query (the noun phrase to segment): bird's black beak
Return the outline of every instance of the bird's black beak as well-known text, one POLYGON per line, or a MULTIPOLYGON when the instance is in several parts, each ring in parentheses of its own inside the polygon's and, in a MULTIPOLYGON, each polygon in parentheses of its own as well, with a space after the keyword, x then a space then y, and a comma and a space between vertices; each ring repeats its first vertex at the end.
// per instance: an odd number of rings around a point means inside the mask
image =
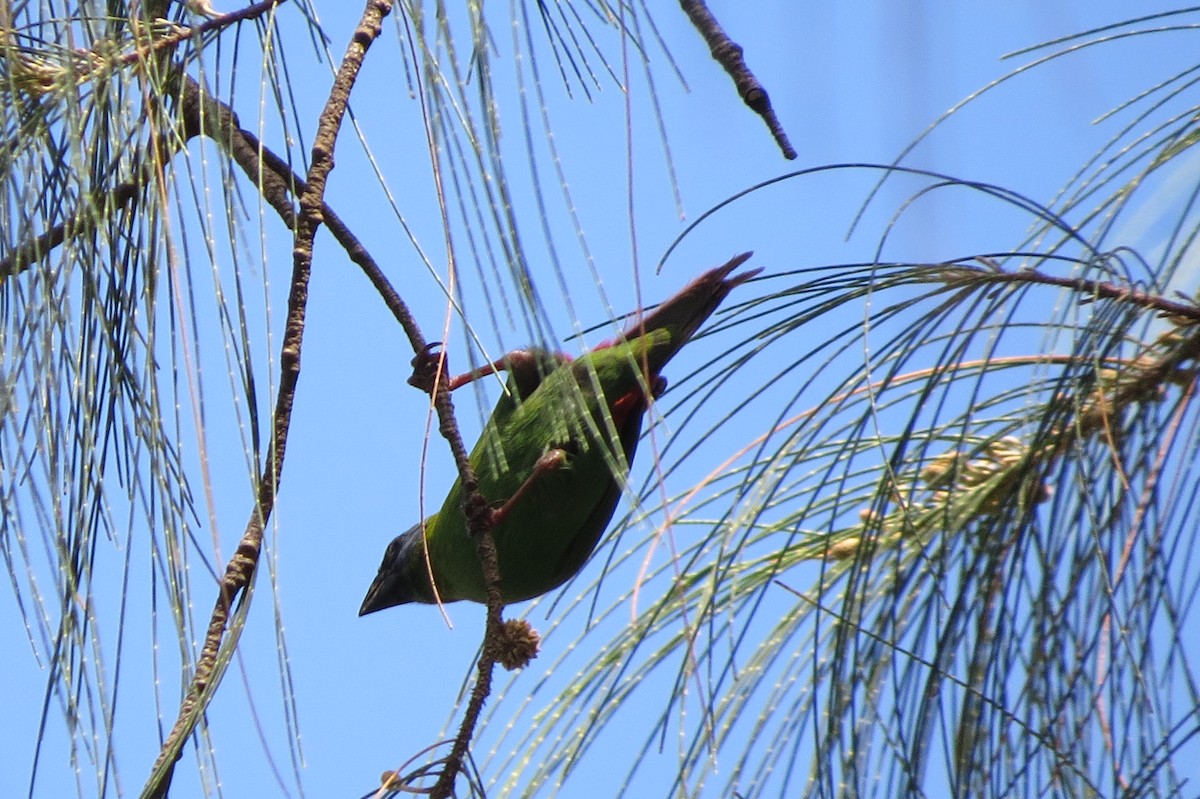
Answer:
POLYGON ((433 600, 418 593, 415 587, 403 568, 387 568, 386 566, 381 568, 368 590, 359 611, 360 617, 377 611, 400 605, 416 602, 432 602, 433 600))
POLYGON ((394 601, 390 601, 391 585, 395 580, 389 572, 381 570, 377 575, 369 588, 358 613, 359 617, 402 603, 394 601))
POLYGON ((388 545, 380 564, 377 574, 367 592, 359 611, 359 617, 387 608, 412 602, 431 602, 432 598, 426 598, 427 591, 422 592, 420 586, 414 584, 423 574, 424 565, 422 526, 418 524, 405 533, 398 536, 388 545))

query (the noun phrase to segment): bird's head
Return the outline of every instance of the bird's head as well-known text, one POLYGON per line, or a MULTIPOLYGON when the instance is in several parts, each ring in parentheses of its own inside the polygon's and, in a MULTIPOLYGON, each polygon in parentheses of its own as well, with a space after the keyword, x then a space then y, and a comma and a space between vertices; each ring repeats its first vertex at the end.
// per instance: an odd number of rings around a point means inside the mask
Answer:
POLYGON ((391 607, 412 602, 429 602, 428 577, 425 564, 423 531, 421 523, 395 538, 387 547, 377 574, 368 591, 359 612, 361 616, 391 607))

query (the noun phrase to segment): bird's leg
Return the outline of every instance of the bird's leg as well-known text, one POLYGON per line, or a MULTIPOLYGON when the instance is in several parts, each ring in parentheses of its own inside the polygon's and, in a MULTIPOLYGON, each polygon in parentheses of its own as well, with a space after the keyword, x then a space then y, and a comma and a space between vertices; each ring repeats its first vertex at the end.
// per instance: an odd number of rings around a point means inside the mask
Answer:
POLYGON ((545 377, 560 366, 570 362, 570 357, 561 353, 553 353, 537 348, 514 350, 506 354, 502 358, 450 379, 448 385, 451 391, 482 377, 504 371, 509 374, 509 386, 522 398, 528 397, 540 384, 545 377))
POLYGON ((522 400, 532 394, 550 372, 571 361, 569 356, 536 348, 520 349, 509 352, 501 358, 459 375, 447 378, 447 359, 445 353, 436 351, 442 343, 434 342, 427 345, 412 359, 413 373, 408 380, 410 384, 431 395, 439 382, 449 391, 453 391, 480 378, 506 371, 509 375, 508 387, 522 400))
POLYGON ((511 357, 507 355, 502 358, 467 372, 450 378, 447 383, 449 390, 453 391, 480 378, 507 370, 511 361, 511 357))
POLYGON ((548 450, 538 459, 529 475, 508 500, 499 507, 492 510, 492 522, 497 525, 501 524, 516 505, 520 501, 527 495, 537 481, 547 474, 562 468, 568 464, 569 455, 565 449, 554 448, 548 450))

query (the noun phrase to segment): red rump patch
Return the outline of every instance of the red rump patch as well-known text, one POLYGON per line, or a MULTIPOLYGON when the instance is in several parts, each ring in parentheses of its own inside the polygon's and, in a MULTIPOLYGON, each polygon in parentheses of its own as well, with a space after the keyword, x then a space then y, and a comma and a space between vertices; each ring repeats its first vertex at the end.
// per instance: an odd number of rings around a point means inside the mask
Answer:
MULTIPOLYGON (((610 413, 617 427, 623 428, 632 416, 644 413, 648 407, 649 399, 644 391, 640 388, 626 393, 611 403, 610 413)), ((656 376, 651 379, 650 396, 656 399, 661 396, 667 386, 667 379, 661 376, 656 376)))
POLYGON ((624 426, 632 413, 644 411, 647 404, 643 391, 639 389, 627 393, 613 401, 609 409, 615 425, 619 428, 624 426))

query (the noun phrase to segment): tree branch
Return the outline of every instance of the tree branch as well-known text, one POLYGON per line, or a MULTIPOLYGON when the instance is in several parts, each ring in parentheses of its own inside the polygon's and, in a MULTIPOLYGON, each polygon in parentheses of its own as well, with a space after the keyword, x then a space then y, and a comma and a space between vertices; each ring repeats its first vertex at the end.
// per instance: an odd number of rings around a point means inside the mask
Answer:
POLYGON ((680 4, 694 26, 709 46, 714 60, 721 64, 733 80, 739 94, 746 105, 763 119, 785 158, 790 161, 796 159, 797 155, 772 106, 767 92, 746 64, 743 55, 744 49, 730 38, 708 8, 704 0, 680 0, 680 4))
POLYGON ((274 507, 280 481, 296 388, 298 383, 314 238, 322 220, 322 199, 328 175, 333 170, 333 153, 341 121, 367 49, 379 34, 381 23, 392 7, 384 0, 370 0, 351 40, 318 123, 307 184, 300 194, 293 258, 293 269, 280 362, 280 383, 273 419, 272 445, 259 482, 258 501, 235 553, 227 566, 195 672, 180 709, 179 716, 158 757, 141 796, 156 799, 165 796, 184 743, 222 677, 227 660, 220 657, 222 650, 229 651, 236 645, 239 633, 235 630, 229 639, 224 639, 235 597, 246 602, 245 590, 251 582, 260 556, 264 526, 274 507))

